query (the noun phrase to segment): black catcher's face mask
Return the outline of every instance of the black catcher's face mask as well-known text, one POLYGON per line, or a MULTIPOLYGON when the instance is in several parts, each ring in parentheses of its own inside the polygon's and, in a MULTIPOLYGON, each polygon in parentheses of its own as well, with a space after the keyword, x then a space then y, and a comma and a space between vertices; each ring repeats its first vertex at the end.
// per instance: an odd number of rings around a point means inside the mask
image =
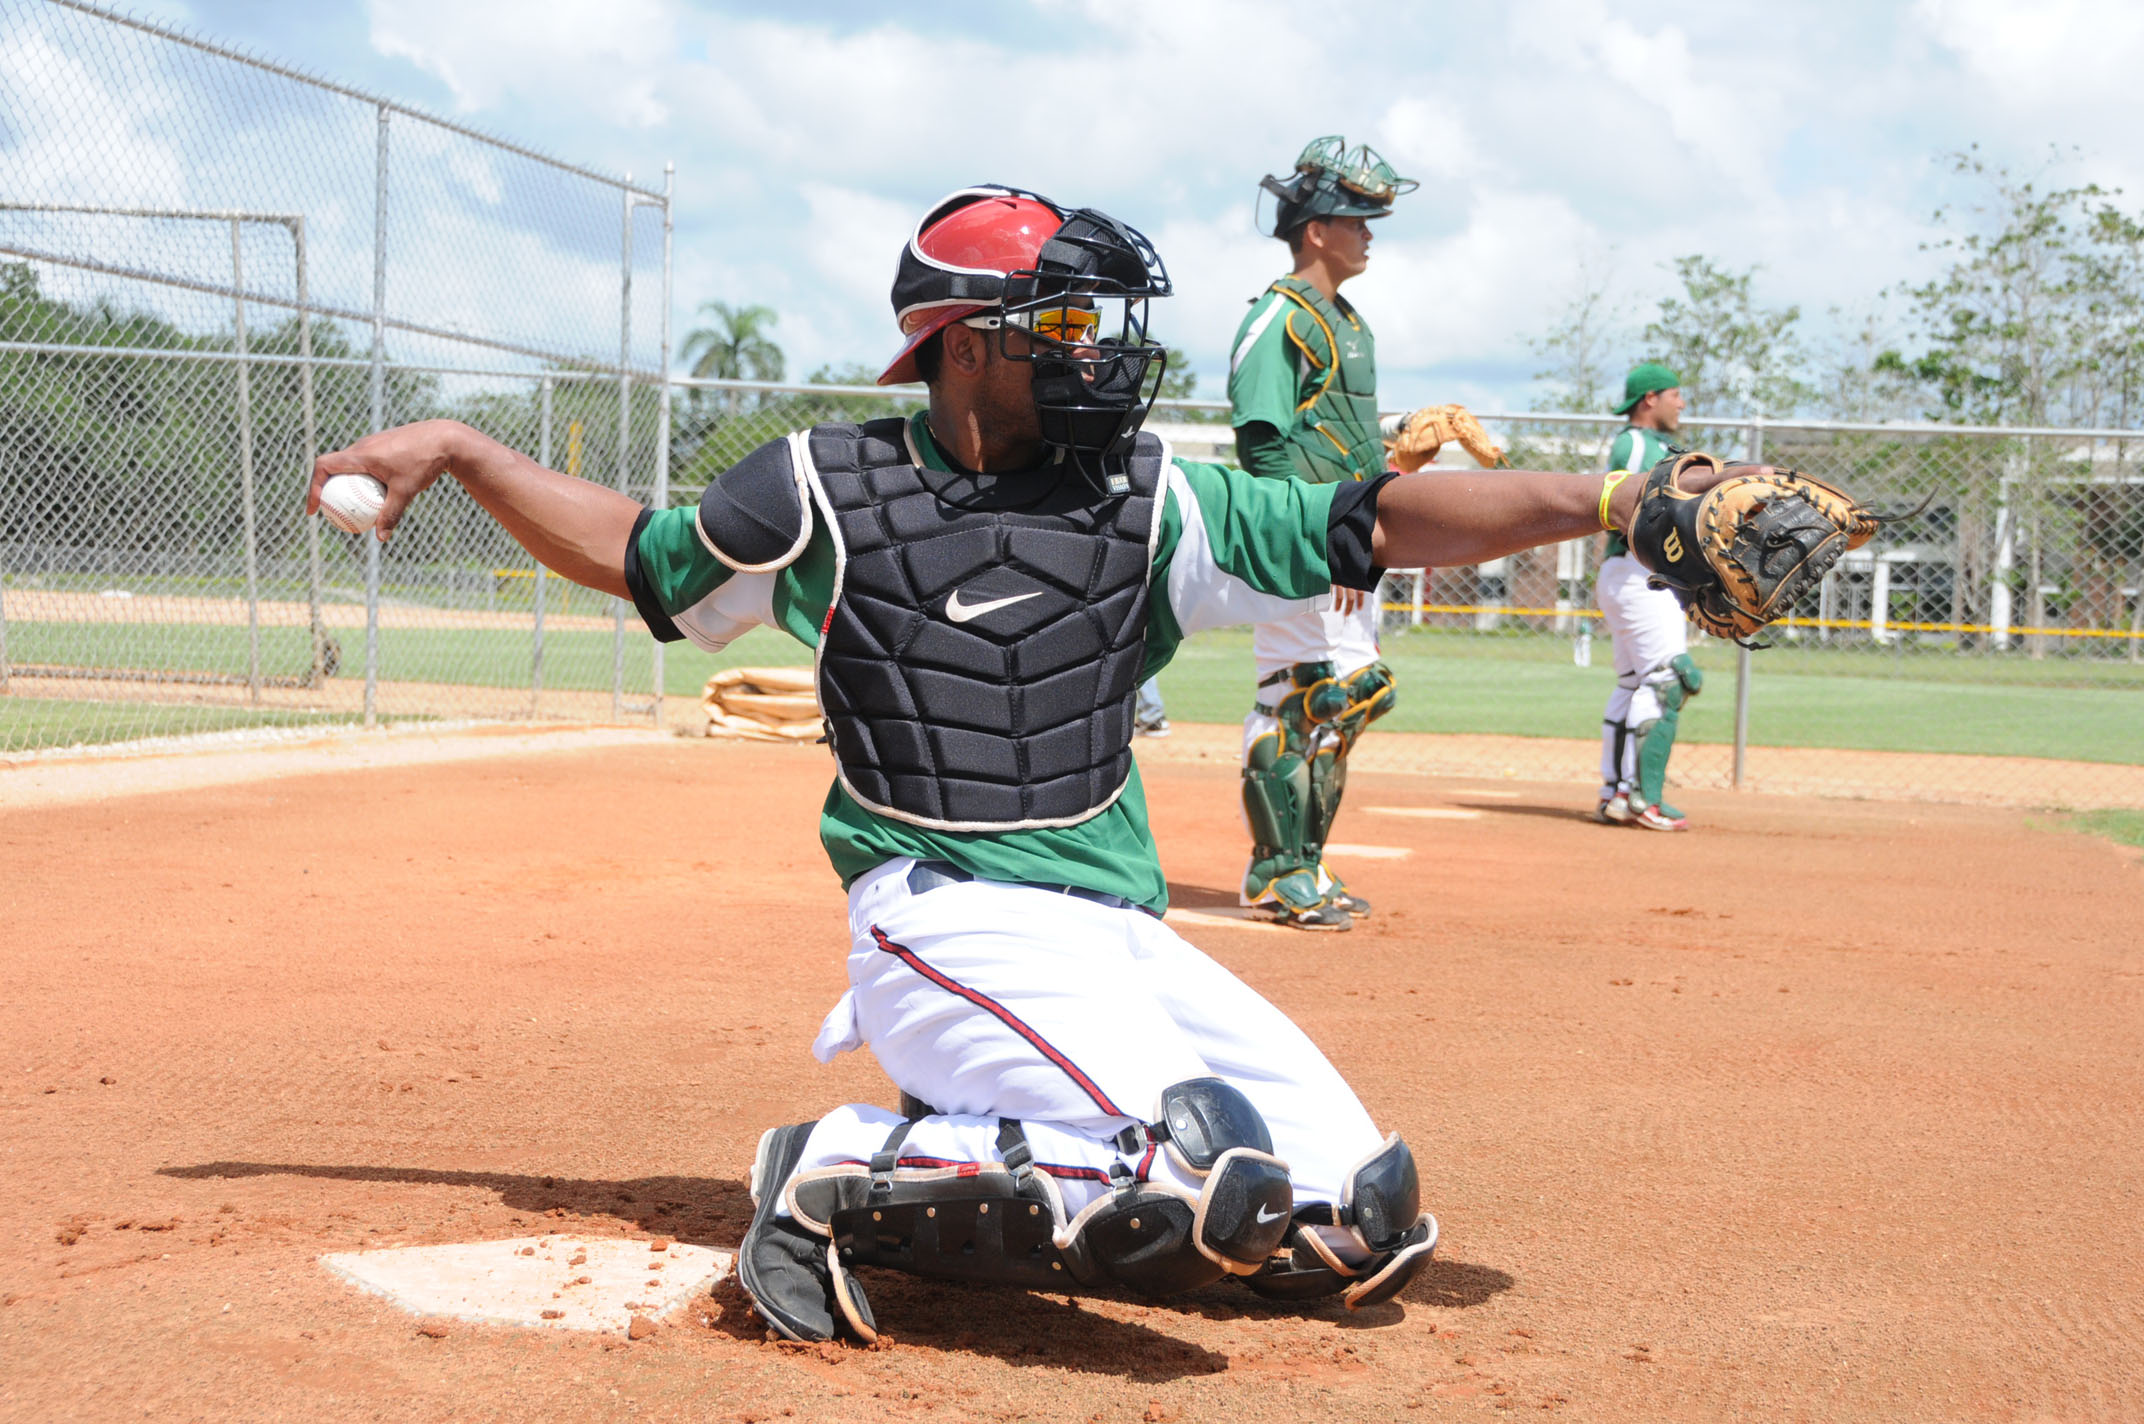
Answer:
POLYGON ((1041 249, 1033 268, 1008 274, 1004 301, 997 312, 969 318, 969 324, 998 328, 1001 355, 1033 364, 1033 389, 1043 442, 1101 495, 1121 494, 1129 487, 1123 464, 1155 397, 1166 365, 1166 349, 1148 335, 1149 301, 1172 294, 1172 287, 1159 255, 1143 234, 1099 212, 1085 208, 1072 213, 1041 249), (1015 327, 1025 332, 1027 341, 1013 343, 1004 333, 1015 327))

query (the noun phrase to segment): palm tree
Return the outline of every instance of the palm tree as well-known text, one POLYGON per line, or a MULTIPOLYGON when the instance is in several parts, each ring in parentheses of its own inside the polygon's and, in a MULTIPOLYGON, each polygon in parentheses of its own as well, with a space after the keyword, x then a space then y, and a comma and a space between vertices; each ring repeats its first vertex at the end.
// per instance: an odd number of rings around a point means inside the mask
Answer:
MULTIPOLYGON (((770 307, 758 304, 733 306, 721 300, 702 302, 699 315, 712 321, 687 333, 680 353, 691 377, 740 380, 780 381, 785 371, 784 352, 765 332, 779 322, 778 314, 770 307)), ((740 405, 737 392, 728 392, 725 403, 733 414, 740 405)))

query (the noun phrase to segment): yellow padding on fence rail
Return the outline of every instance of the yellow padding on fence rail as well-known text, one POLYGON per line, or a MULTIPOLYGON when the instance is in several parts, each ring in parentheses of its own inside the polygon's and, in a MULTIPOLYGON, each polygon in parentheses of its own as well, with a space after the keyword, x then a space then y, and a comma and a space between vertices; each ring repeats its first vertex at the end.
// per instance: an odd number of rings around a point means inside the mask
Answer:
MULTIPOLYGON (((2144 632, 2115 629, 2079 629, 2008 625, 1982 625, 1932 622, 1890 621, 1882 625, 1886 631, 1927 631, 2081 638, 2144 639, 2144 632)), ((1602 616, 1598 609, 1480 605, 1424 604, 1388 602, 1382 605, 1385 612, 1456 615, 1482 615, 1597 618, 1602 616)), ((1798 618, 1780 619, 1769 626, 1872 630, 1876 625, 1870 620, 1798 618)))

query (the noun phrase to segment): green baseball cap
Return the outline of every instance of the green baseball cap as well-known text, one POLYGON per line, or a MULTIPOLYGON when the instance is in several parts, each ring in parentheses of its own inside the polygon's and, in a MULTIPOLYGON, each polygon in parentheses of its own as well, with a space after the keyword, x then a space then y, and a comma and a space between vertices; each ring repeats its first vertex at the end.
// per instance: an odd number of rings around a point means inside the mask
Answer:
POLYGON ((1646 396, 1655 392, 1677 388, 1682 383, 1679 374, 1662 363, 1646 361, 1633 369, 1626 378, 1624 400, 1612 408, 1614 414, 1626 415, 1646 396))

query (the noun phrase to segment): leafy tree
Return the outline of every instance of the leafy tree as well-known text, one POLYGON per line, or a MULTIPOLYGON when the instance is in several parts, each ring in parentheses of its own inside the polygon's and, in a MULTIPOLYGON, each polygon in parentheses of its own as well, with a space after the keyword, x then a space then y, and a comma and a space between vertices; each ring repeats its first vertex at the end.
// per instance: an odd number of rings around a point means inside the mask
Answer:
MULTIPOLYGON (((84 347, 138 348, 172 353, 154 357, 38 352, 0 353, 0 540, 29 547, 62 570, 80 549, 91 559, 115 549, 146 554, 216 576, 235 573, 242 526, 236 365, 228 360, 185 359, 189 352, 222 357, 236 348, 231 332, 193 333, 150 313, 124 311, 106 299, 78 304, 44 294, 34 268, 17 263, 0 268, 0 340, 84 347)), ((301 371, 295 363, 261 361, 247 366, 259 545, 265 559, 296 558, 304 548, 304 523, 297 496, 305 473, 301 371)), ((370 374, 363 366, 318 364, 311 373, 318 449, 349 444, 371 428, 370 374)), ((440 411, 436 377, 389 369, 384 394, 389 421, 421 420, 440 411)), ((295 316, 249 330, 248 349, 259 356, 294 356, 299 351, 299 322, 295 316)), ((363 357, 368 351, 333 322, 313 323, 311 352, 323 361, 363 357)))
POLYGON ((1528 341, 1534 356, 1549 363, 1532 375, 1534 380, 1548 383, 1546 408, 1561 412, 1602 414, 1614 403, 1621 371, 1627 364, 1621 353, 1627 342, 1625 313, 1611 294, 1613 273, 1608 254, 1587 251, 1579 256, 1575 282, 1558 323, 1546 333, 1528 341))
MULTIPOLYGON (((1156 396, 1157 401, 1190 401, 1199 399, 1198 392, 1199 377, 1187 354, 1178 348, 1167 348, 1166 366, 1156 396)), ((1229 415, 1224 411, 1173 408, 1157 413, 1158 418, 1185 423, 1226 423, 1229 415)))
POLYGON ((687 332, 679 353, 691 376, 696 378, 779 382, 783 377, 786 363, 784 353, 767 333, 780 319, 771 307, 755 304, 734 306, 716 299, 701 303, 700 314, 711 322, 687 332))
POLYGON ((1978 424, 2044 424, 2055 418, 2089 363, 2080 298, 2095 278, 2081 244, 2080 225, 2094 221, 2089 204, 2105 195, 2093 184, 2045 189, 1967 150, 1950 158, 1954 173, 1973 181, 1978 191, 1965 205, 1940 208, 1935 220, 1959 231, 1926 247, 1950 257, 1950 266, 1940 277, 1903 289, 1912 307, 1921 350, 1917 353, 1884 352, 1878 368, 1913 378, 1934 402, 1930 418, 1978 424))
POLYGON ((1755 268, 1734 272, 1699 254, 1676 259, 1671 265, 1681 285, 1680 293, 1661 299, 1656 319, 1643 330, 1649 348, 1681 375, 1683 392, 1693 414, 1726 417, 1750 415, 1790 416, 1808 404, 1815 394, 1801 378, 1803 356, 1798 339, 1799 306, 1768 308, 1758 305, 1752 291, 1755 268))

